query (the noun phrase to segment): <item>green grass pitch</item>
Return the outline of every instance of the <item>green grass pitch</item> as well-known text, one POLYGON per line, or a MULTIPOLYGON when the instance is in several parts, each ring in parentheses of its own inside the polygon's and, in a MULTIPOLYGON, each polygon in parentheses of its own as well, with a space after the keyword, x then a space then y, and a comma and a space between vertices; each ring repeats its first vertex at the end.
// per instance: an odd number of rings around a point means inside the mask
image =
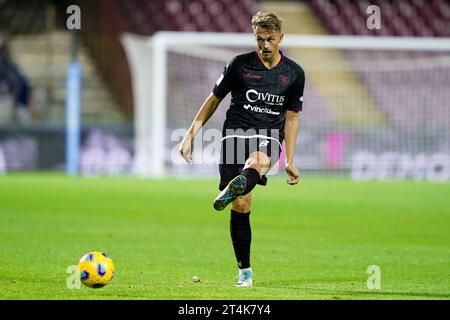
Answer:
POLYGON ((67 178, 61 175, 43 174, 11 174, 0 178, 0 299, 154 299, 158 300, 191 299, 450 299, 450 185, 407 182, 397 183, 355 183, 346 179, 306 178, 296 187, 289 186, 280 178, 271 178, 267 187, 256 187, 251 218, 253 236, 252 249, 252 263, 255 279, 255 288, 235 288, 237 271, 229 234, 229 210, 219 213, 213 210, 212 201, 217 192, 217 180, 169 180, 155 181, 120 178, 100 179, 67 178), (107 252, 116 264, 116 276, 109 285, 101 289, 67 289, 68 267, 76 264, 82 255, 95 250, 107 252), (381 289, 369 291, 367 267, 371 265, 379 266, 381 271, 381 289), (191 281, 194 276, 200 277, 200 282, 191 281))

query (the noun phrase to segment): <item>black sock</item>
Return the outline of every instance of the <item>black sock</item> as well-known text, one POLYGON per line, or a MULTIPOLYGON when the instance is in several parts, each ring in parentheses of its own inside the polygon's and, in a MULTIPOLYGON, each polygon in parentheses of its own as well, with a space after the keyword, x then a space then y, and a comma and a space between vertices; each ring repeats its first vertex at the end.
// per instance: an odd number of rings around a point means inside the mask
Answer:
POLYGON ((260 179, 260 177, 259 173, 256 169, 252 168, 247 168, 242 171, 241 175, 245 177, 247 181, 247 184, 242 195, 246 195, 247 194, 253 190, 257 183, 260 179))
POLYGON ((236 258, 238 264, 238 268, 242 269, 250 267, 250 257, 251 235, 251 229, 250 225, 249 216, 250 212, 246 213, 239 213, 231 209, 230 232, 233 246, 236 258))

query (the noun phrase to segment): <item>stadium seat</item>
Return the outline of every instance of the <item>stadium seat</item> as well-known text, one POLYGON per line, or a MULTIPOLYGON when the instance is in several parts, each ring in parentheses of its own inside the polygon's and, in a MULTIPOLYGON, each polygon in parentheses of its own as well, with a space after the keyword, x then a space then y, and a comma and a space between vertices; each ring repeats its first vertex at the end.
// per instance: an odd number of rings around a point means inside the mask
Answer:
POLYGON ((446 37, 450 36, 450 4, 448 1, 434 0, 429 2, 420 0, 400 0, 396 1, 380 0, 367 1, 345 0, 309 0, 311 6, 315 11, 317 15, 332 34, 354 34, 365 35, 369 34, 380 35, 411 36, 433 36, 446 37), (380 6, 382 14, 382 29, 370 31, 365 28, 361 28, 361 20, 367 20, 366 8, 371 4, 380 6), (349 25, 353 28, 345 28, 344 25, 349 25), (343 22, 337 19, 343 19, 343 22))
POLYGON ((248 32, 251 30, 249 21, 252 15, 256 12, 257 8, 256 0, 248 0, 236 2, 231 0, 197 0, 193 1, 181 0, 172 0, 168 1, 158 0, 151 1, 135 0, 129 0, 127 1, 116 1, 117 5, 123 9, 130 22, 136 25, 138 33, 145 35, 150 35, 159 30, 188 31, 207 31, 230 32, 248 32), (142 18, 143 14, 151 18, 147 19, 142 18))
MULTIPOLYGON (((383 113, 396 128, 409 129, 421 126, 427 126, 432 127, 445 124, 441 117, 449 117, 445 108, 439 107, 445 104, 450 95, 439 88, 450 87, 450 77, 445 70, 441 72, 430 64, 429 59, 438 57, 440 53, 387 51, 363 51, 357 52, 346 52, 348 60, 355 65, 355 70, 383 113), (380 69, 360 68, 361 64, 357 65, 358 61, 370 61, 374 63, 379 63, 380 69), (425 119, 418 114, 409 110, 421 110, 425 108, 430 111, 425 119), (405 65, 405 61, 417 61, 418 65, 425 65, 421 68, 410 63, 401 69, 396 68, 401 64, 405 65), (411 99, 408 95, 412 92, 417 92, 421 99, 411 99), (387 92, 396 92, 395 97, 391 96, 387 92), (408 113, 408 118, 404 117, 408 113)), ((370 1, 344 0, 310 0, 309 4, 330 34, 345 35, 410 36, 425 37, 450 37, 450 2, 439 0, 428 1, 422 0, 374 0, 370 1), (369 30, 364 26, 367 16, 366 9, 371 3, 380 6, 382 14, 382 28, 378 30, 369 30)))

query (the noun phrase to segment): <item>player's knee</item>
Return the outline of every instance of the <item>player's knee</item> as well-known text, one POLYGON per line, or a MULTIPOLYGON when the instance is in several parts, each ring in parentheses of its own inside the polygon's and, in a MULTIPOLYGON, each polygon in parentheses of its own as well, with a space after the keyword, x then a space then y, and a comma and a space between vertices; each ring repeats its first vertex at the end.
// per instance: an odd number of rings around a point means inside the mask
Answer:
POLYGON ((270 167, 270 159, 266 154, 262 152, 256 151, 250 155, 245 164, 246 167, 251 167, 259 171, 261 171, 261 169, 266 169, 270 167))
POLYGON ((249 199, 246 199, 245 197, 243 198, 234 200, 232 203, 232 210, 240 213, 247 213, 250 211, 251 207, 251 203, 249 199))

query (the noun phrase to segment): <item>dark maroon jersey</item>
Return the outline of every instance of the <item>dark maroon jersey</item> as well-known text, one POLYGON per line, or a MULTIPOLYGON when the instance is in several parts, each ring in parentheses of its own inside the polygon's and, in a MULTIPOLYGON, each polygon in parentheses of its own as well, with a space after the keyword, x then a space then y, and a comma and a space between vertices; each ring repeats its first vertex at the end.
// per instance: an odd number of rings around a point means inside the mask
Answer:
POLYGON ((216 82, 213 92, 217 97, 223 98, 231 91, 231 105, 227 112, 223 129, 269 129, 278 129, 280 134, 280 140, 284 136, 283 133, 286 110, 298 112, 302 110, 305 79, 304 70, 296 63, 282 54, 279 64, 272 69, 268 69, 261 61, 256 51, 236 56, 225 68, 223 73, 216 82))

